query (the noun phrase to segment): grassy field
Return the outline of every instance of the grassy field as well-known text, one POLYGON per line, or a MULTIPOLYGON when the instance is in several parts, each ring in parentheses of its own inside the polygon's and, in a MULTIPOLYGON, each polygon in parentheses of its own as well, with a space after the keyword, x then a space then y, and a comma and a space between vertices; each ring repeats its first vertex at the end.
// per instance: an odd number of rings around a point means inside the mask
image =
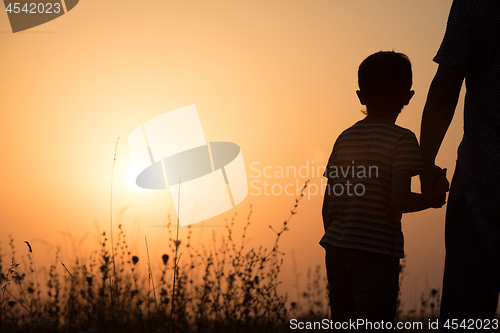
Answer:
MULTIPOLYGON (((296 213, 303 194, 295 200, 289 217, 282 225, 271 248, 248 248, 245 244, 246 229, 251 227, 251 211, 248 216, 241 239, 234 240, 233 233, 234 218, 226 223, 226 234, 219 239, 213 234, 211 250, 195 248, 191 243, 191 228, 184 244, 174 236, 176 224, 171 221, 167 225, 169 232, 168 252, 161 256, 161 267, 152 267, 148 248, 147 257, 141 258, 131 252, 121 225, 117 226, 114 238, 104 232, 100 235, 100 244, 89 258, 76 258, 71 262, 62 262, 57 253, 53 264, 45 271, 47 275, 39 278, 35 260, 37 252, 26 242, 27 263, 22 265, 17 261, 13 238, 10 243, 11 259, 9 264, 6 253, 0 256, 0 332, 228 332, 288 332, 290 318, 323 319, 326 315, 326 287, 321 280, 320 267, 309 271, 307 290, 301 296, 301 302, 289 302, 286 295, 278 294, 279 276, 283 261, 282 254, 279 250, 279 240, 288 229, 290 221, 296 213), (141 271, 139 262, 147 262, 147 272, 141 271), (46 281, 42 286, 39 281, 46 281)), ((153 258, 157 263, 159 258, 153 258)))
MULTIPOLYGON (((6 255, 0 256, 0 295, 1 299, 0 316, 0 332, 245 332, 284 332, 297 331, 300 324, 309 332, 324 331, 324 320, 328 316, 327 290, 323 275, 324 267, 308 268, 306 289, 297 296, 299 301, 289 302, 287 296, 278 294, 278 288, 283 260, 278 249, 279 239, 287 229, 291 218, 295 214, 299 197, 290 217, 276 234, 276 240, 271 250, 249 248, 245 247, 245 233, 236 243, 232 233, 234 219, 226 222, 226 235, 217 240, 214 233, 211 250, 194 248, 190 242, 191 229, 184 245, 173 237, 172 223, 169 223, 169 252, 153 260, 162 264, 153 270, 150 257, 140 258, 129 251, 126 235, 119 224, 113 250, 105 232, 100 235, 101 243, 87 260, 77 258, 71 263, 64 263, 56 257, 54 263, 40 279, 44 284, 40 285, 31 245, 26 241, 27 264, 22 265, 16 262, 16 252, 11 239, 11 263, 6 266, 6 255), (322 322, 322 329, 314 329, 314 325, 322 322)), ((437 318, 440 290, 432 289, 428 295, 422 294, 420 310, 403 313, 403 304, 399 302, 397 322, 422 322, 422 328, 400 330, 402 331, 428 331, 429 320, 433 321, 437 318)), ((251 226, 249 213, 244 231, 251 226)), ((401 284, 405 275, 402 264, 401 284)))

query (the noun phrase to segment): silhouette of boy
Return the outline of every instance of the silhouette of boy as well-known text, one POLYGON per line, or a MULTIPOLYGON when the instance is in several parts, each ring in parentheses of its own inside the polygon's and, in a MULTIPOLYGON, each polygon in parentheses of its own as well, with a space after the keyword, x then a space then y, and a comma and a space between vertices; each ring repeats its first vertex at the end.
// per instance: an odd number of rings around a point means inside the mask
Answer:
POLYGON ((446 170, 442 171, 435 192, 423 194, 411 192, 411 178, 417 175, 424 169, 420 149, 414 133, 395 124, 398 115, 413 96, 411 63, 406 55, 390 51, 381 51, 366 58, 358 68, 358 82, 360 90, 356 92, 362 105, 366 105, 366 117, 343 132, 336 141, 325 172, 328 182, 323 201, 323 217, 325 233, 320 243, 326 250, 326 265, 328 278, 331 316, 337 328, 363 330, 391 329, 396 315, 399 286, 399 260, 404 257, 401 224, 402 213, 419 211, 429 208, 441 208, 445 203, 447 187, 446 170), (347 324, 362 318, 367 324, 355 327, 347 324))

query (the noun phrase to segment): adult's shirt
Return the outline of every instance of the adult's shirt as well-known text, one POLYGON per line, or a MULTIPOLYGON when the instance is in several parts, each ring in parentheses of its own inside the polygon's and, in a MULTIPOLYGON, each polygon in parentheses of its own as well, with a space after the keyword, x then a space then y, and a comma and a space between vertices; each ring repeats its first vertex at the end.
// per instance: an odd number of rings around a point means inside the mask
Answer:
POLYGON ((462 70, 466 72, 465 80, 466 90, 464 113, 464 134, 458 150, 458 162, 462 170, 471 178, 485 184, 496 187, 500 187, 500 0, 454 0, 450 11, 445 35, 439 50, 433 60, 438 63, 462 70))

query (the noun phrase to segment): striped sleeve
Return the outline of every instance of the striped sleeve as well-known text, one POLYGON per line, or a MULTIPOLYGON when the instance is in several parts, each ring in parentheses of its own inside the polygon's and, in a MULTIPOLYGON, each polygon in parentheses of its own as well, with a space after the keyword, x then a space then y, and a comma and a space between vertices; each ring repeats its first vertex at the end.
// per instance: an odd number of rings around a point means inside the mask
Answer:
POLYGON ((329 175, 329 171, 332 165, 333 165, 333 161, 334 153, 335 148, 333 148, 331 153, 327 164, 325 170, 323 174, 323 178, 324 177, 328 179, 330 178, 329 175))
POLYGON ((415 136, 412 132, 408 132, 408 133, 401 137, 397 143, 395 147, 393 165, 392 171, 403 170, 410 170, 412 175, 413 176, 418 174, 424 170, 421 152, 418 142, 415 136))

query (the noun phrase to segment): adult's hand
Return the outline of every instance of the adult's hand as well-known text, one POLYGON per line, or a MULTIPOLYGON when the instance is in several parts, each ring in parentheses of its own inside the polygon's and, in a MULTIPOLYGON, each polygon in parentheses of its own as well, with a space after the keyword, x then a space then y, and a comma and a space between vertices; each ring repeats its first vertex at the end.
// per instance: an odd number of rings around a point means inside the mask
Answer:
POLYGON ((443 169, 435 165, 430 168, 426 168, 420 175, 421 189, 421 193, 433 193, 443 188, 447 191, 449 191, 449 182, 446 178, 446 173, 447 169, 443 169), (444 181, 441 179, 444 174, 444 181))

